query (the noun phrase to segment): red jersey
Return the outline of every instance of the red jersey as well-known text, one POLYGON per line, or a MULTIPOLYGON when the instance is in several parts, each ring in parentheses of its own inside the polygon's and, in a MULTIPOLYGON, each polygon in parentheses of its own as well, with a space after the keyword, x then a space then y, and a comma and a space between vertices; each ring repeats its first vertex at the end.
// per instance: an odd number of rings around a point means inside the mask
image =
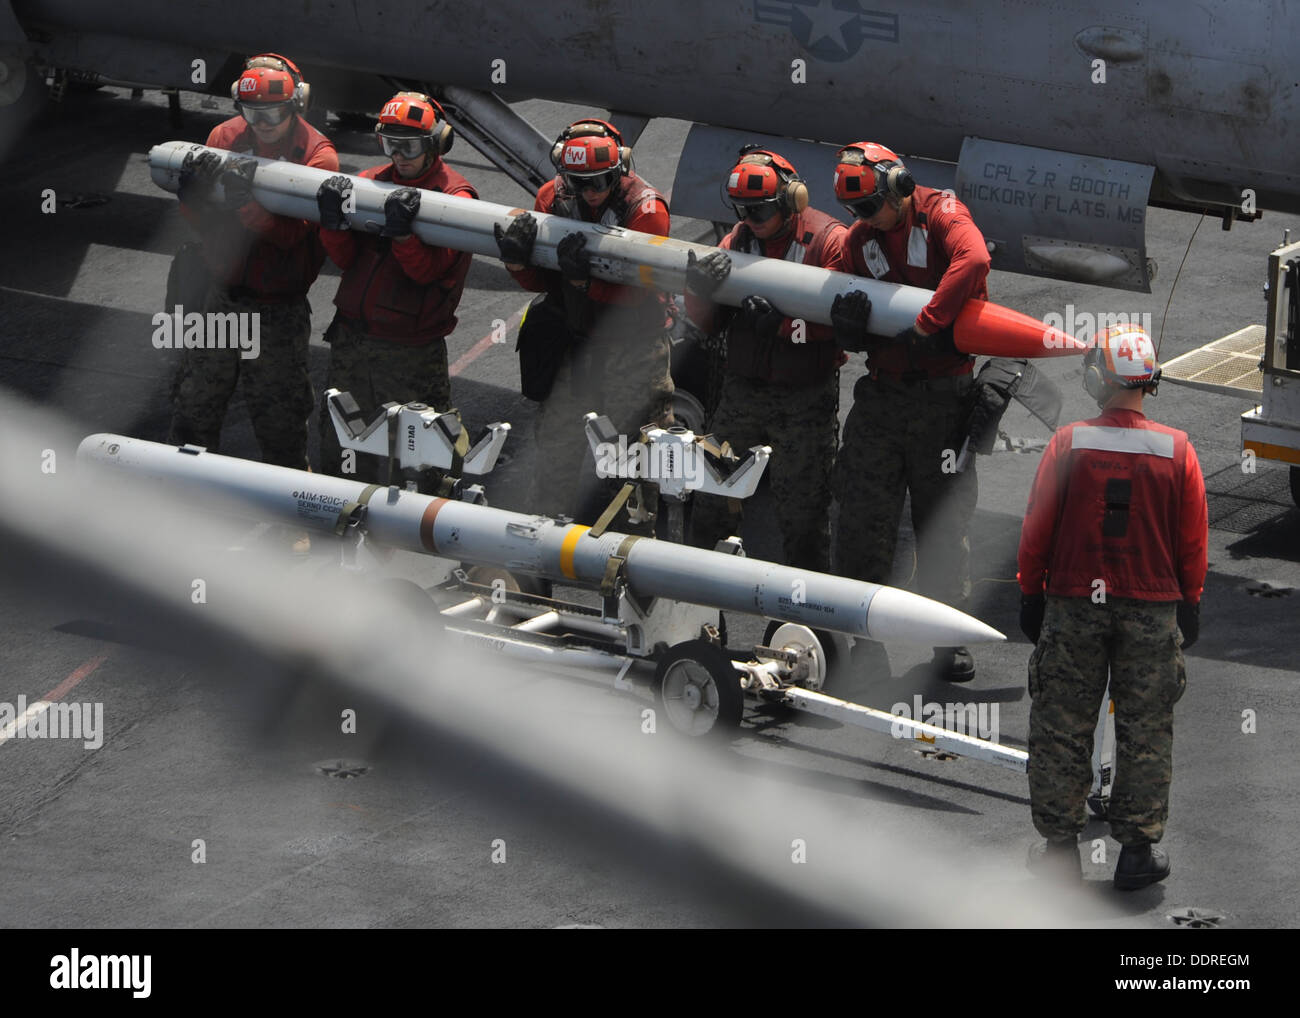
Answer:
MULTIPOLYGON (((591 223, 596 222, 660 236, 669 236, 670 221, 667 201, 659 192, 633 173, 627 173, 618 181, 602 208, 594 211, 580 197, 569 193, 558 177, 545 183, 537 193, 534 210, 591 223)), ((640 305, 651 300, 663 306, 665 299, 661 292, 641 287, 621 285, 592 277, 587 288, 587 297, 596 304, 619 305, 640 305)), ((537 292, 551 291, 559 295, 560 273, 526 265, 522 270, 511 272, 512 276, 526 289, 537 292)))
MULTIPOLYGON (((324 256, 316 237, 315 223, 271 214, 255 202, 249 202, 235 214, 188 208, 183 202, 180 211, 200 231, 205 259, 217 280, 225 286, 243 288, 262 298, 286 300, 304 296, 319 272, 324 256)), ((334 144, 299 116, 285 138, 273 146, 262 146, 242 117, 234 117, 214 127, 205 144, 209 147, 271 159, 280 159, 337 173, 339 164, 334 144)))
MULTIPOLYGON (((893 282, 935 290, 934 296, 918 316, 915 324, 929 334, 950 326, 968 299, 988 300, 986 280, 992 262, 984 239, 965 205, 949 193, 918 186, 912 195, 908 211, 895 228, 887 232, 873 229, 864 220, 855 221, 846 236, 847 258, 855 274, 893 282)), ((971 371, 972 359, 962 354, 922 358, 917 366, 931 374, 950 375, 971 371)), ((899 347, 885 347, 870 354, 870 368, 889 374, 900 374, 909 369, 906 350, 899 347)))
MULTIPOLYGON (((839 366, 841 350, 833 343, 833 327, 805 321, 803 343, 785 342, 771 352, 760 351, 751 331, 742 332, 733 325, 728 334, 727 351, 727 371, 743 377, 801 385, 823 380, 839 366)), ((721 249, 759 255, 842 272, 849 271, 845 242, 848 230, 841 222, 822 212, 809 208, 791 219, 788 228, 769 240, 758 240, 745 222, 738 223, 718 245, 721 249)), ((688 293, 686 297, 687 311, 693 321, 707 332, 712 327, 715 307, 712 302, 688 293)), ((786 317, 778 333, 789 340, 793 332, 793 319, 786 317)))
MULTIPOLYGON (((471 262, 471 254, 442 247, 431 247, 413 235, 401 241, 355 231, 321 229, 319 238, 332 259, 344 272, 334 303, 340 312, 366 334, 406 345, 425 345, 452 332, 457 322, 456 313, 471 262)), ((466 179, 438 158, 418 177, 410 179, 395 177, 391 162, 361 172, 360 177, 474 199, 478 196, 466 179)))
POLYGON ((1019 544, 1018 577, 1022 591, 1028 595, 1092 596, 1100 589, 1094 581, 1104 580, 1106 594, 1152 601, 1199 601, 1207 570, 1208 516, 1204 482, 1196 453, 1184 432, 1150 421, 1138 410, 1109 409, 1096 418, 1061 427, 1050 442, 1035 477, 1019 544))

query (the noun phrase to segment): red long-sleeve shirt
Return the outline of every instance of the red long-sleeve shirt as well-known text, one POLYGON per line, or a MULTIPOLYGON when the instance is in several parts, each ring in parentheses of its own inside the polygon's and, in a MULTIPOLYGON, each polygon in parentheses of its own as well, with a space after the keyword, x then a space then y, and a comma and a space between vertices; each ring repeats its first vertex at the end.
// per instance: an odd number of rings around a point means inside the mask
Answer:
MULTIPOLYGON (((670 218, 667 204, 663 197, 635 174, 627 174, 619 180, 615 190, 598 215, 579 196, 565 203, 569 208, 557 208, 557 182, 553 179, 542 186, 536 196, 534 211, 564 215, 587 222, 599 222, 657 236, 669 236, 670 218)), ((587 295, 592 302, 619 305, 636 305, 652 299, 662 299, 657 291, 635 286, 628 286, 594 278, 588 282, 587 295)), ((524 288, 537 293, 558 289, 558 273, 529 265, 510 274, 524 288)))
MULTIPOLYGON (((766 240, 756 239, 746 224, 738 223, 717 246, 724 250, 738 250, 737 243, 748 253, 760 253, 764 256, 842 272, 852 271, 845 241, 849 230, 837 220, 810 207, 792 219, 789 228, 776 237, 766 240)), ((717 304, 687 292, 686 297, 687 313, 693 322, 706 332, 712 330, 717 304)), ((832 326, 806 322, 805 340, 809 342, 830 341, 833 337, 832 326)), ((778 334, 787 338, 792 335, 793 319, 785 317, 778 334)))
MULTIPOLYGON (((192 208, 182 201, 181 212, 202 236, 204 256, 215 276, 228 286, 241 286, 259 294, 278 297, 304 295, 316 277, 322 260, 315 240, 316 224, 303 220, 271 214, 255 202, 248 202, 234 214, 210 208, 192 208)), ((281 159, 334 172, 339 168, 336 149, 328 139, 299 116, 285 138, 275 145, 263 146, 242 117, 232 118, 214 127, 205 144, 209 147, 271 159, 281 159)))
MULTIPOLYGON (((390 240, 350 230, 320 230, 320 239, 331 259, 344 271, 334 302, 342 315, 358 323, 365 333, 407 345, 423 345, 450 333, 458 322, 455 314, 472 259, 470 253, 427 245, 414 234, 402 240, 390 240)), ((395 176, 391 162, 361 172, 360 177, 475 199, 477 193, 464 177, 437 158, 419 177, 407 179, 395 176)))
POLYGON ((934 297, 918 315, 915 323, 928 334, 950 326, 968 299, 988 299, 986 279, 992 262, 984 238, 964 204, 948 193, 917 186, 906 214, 890 232, 875 230, 862 219, 852 224, 846 242, 854 273, 892 282, 902 283, 935 290, 934 297), (875 241, 887 261, 887 267, 871 263, 870 242, 875 241))
MULTIPOLYGON (((984 239, 965 205, 948 193, 917 186, 905 214, 893 230, 879 231, 860 219, 850 227, 845 242, 853 273, 890 282, 902 283, 934 290, 934 296, 918 315, 914 323, 927 334, 949 327, 968 299, 988 300, 987 277, 992 262, 984 239)), ((963 355, 941 355, 919 358, 916 366, 910 363, 907 350, 899 343, 872 351, 868 367, 887 374, 898 374, 917 367, 935 376, 970 372, 973 360, 963 355)))
POLYGON ((1056 432, 1040 463, 1030 496, 1018 553, 1018 581, 1027 595, 1095 596, 1100 579, 1108 595, 1155 601, 1199 601, 1207 570, 1208 516, 1204 482, 1196 453, 1185 433, 1148 420, 1140 411, 1108 409, 1099 417, 1065 426, 1056 432))

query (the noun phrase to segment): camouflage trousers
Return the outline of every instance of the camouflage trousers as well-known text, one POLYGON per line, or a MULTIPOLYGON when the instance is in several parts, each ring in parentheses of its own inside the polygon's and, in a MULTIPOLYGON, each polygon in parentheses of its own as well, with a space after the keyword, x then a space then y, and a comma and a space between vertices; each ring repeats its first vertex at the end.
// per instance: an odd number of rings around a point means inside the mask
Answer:
MULTIPOLYGON (((367 335, 342 318, 337 316, 324 336, 331 349, 326 387, 350 393, 368 421, 386 403, 422 402, 438 410, 449 410, 451 403, 446 339, 440 338, 425 346, 407 346, 367 335)), ((322 473, 370 483, 389 483, 386 458, 356 452, 351 472, 344 472, 343 453, 327 409, 322 403, 320 421, 321 457, 322 473)), ((415 480, 421 492, 434 493, 443 473, 436 470, 402 472, 395 466, 392 482, 401 484, 406 477, 415 480)))
POLYGON ((211 289, 204 304, 205 313, 259 315, 259 348, 257 356, 243 360, 240 349, 186 349, 172 388, 173 414, 168 442, 176 444, 195 444, 219 452, 221 430, 227 407, 238 385, 243 393, 264 462, 299 469, 308 469, 307 446, 308 422, 314 403, 307 365, 307 353, 310 334, 310 308, 306 299, 283 303, 264 302, 231 295, 221 287, 211 289))
POLYGON ((1122 846, 1158 842, 1163 835, 1172 773, 1173 707, 1185 689, 1185 668, 1175 602, 1151 602, 1110 596, 1100 605, 1085 597, 1048 597, 1041 636, 1029 662, 1028 682, 1031 698, 1028 776, 1034 827, 1049 841, 1076 837, 1086 823, 1085 804, 1092 782, 1091 757, 1099 710, 1109 680, 1114 709, 1116 748, 1115 778, 1108 811, 1113 836, 1122 846))
MULTIPOLYGON (((617 492, 623 481, 598 479, 586 435, 583 417, 591 411, 608 416, 619 434, 626 435, 629 448, 639 439, 642 425, 671 426, 673 385, 670 375, 670 348, 666 331, 612 337, 608 334, 587 339, 579 349, 566 355, 558 370, 551 393, 542 404, 535 422, 536 462, 528 511, 549 515, 566 515, 590 525, 617 492)), ((625 514, 611 525, 611 529, 629 531, 625 514)))
POLYGON ((835 546, 835 569, 838 574, 875 583, 890 583, 905 495, 910 491, 912 522, 917 541, 916 590, 923 595, 960 608, 970 595, 970 557, 969 528, 979 496, 974 457, 960 474, 952 470, 963 442, 969 413, 970 378, 959 380, 954 388, 929 389, 873 380, 864 375, 855 386, 854 404, 846 420, 832 484, 840 506, 835 546))
MULTIPOLYGON (((719 442, 727 441, 742 459, 753 445, 771 445, 772 453, 767 472, 783 540, 783 564, 823 572, 829 572, 831 479, 838 429, 838 373, 821 383, 797 388, 727 375, 710 429, 719 442)), ((711 549, 718 540, 740 533, 743 516, 743 502, 710 495, 695 495, 692 510, 692 544, 711 549)))

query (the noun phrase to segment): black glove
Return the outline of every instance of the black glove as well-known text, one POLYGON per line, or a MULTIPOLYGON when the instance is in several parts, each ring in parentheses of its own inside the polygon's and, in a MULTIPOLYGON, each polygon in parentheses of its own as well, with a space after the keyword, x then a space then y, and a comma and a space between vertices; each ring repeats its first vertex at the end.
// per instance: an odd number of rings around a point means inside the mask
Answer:
POLYGON ((253 201, 252 182, 257 166, 255 159, 245 157, 230 159, 220 177, 220 181, 224 190, 226 209, 237 210, 253 201))
POLYGON ((532 253, 537 233, 537 220, 529 213, 523 213, 512 220, 506 230, 502 230, 499 224, 494 224, 493 229, 502 262, 515 265, 528 265, 532 253))
POLYGON ((222 168, 223 159, 212 152, 205 152, 195 156, 192 152, 187 154, 182 164, 179 177, 178 197, 188 204, 193 205, 209 200, 222 168))
POLYGON ((420 207, 420 192, 415 188, 403 187, 390 192, 384 201, 385 223, 380 232, 381 237, 402 238, 410 236, 412 232, 412 225, 420 207))
POLYGON ((1021 600, 1019 625, 1025 636, 1034 644, 1038 643, 1045 613, 1045 595, 1041 594, 1033 595, 1026 595, 1022 593, 1021 600))
POLYGON ((897 333, 895 341, 906 345, 913 357, 926 357, 946 354, 955 355, 960 353, 956 348, 951 328, 943 329, 926 336, 921 335, 913 325, 897 333))
POLYGON ((316 194, 320 224, 323 229, 334 230, 347 230, 348 223, 342 207, 353 190, 349 177, 335 174, 322 183, 316 194))
POLYGON ((831 316, 835 343, 844 350, 854 352, 862 352, 867 350, 871 344, 868 335, 868 325, 872 304, 867 294, 862 291, 852 291, 847 294, 836 295, 831 307, 831 316))
POLYGON ((1176 607, 1177 623, 1183 635, 1183 650, 1189 649, 1196 643, 1199 637, 1199 602, 1180 601, 1176 607))
POLYGON ((572 233, 565 236, 557 245, 556 252, 560 270, 566 282, 571 284, 586 283, 590 278, 590 255, 586 248, 586 235, 581 233, 572 233))
POLYGON ((761 345, 775 342, 785 316, 764 297, 752 294, 742 300, 737 317, 745 320, 761 345))
POLYGON ((688 252, 688 263, 686 273, 686 288, 688 292, 701 297, 710 297, 729 276, 732 266, 730 258, 721 250, 711 252, 698 260, 693 250, 688 252))

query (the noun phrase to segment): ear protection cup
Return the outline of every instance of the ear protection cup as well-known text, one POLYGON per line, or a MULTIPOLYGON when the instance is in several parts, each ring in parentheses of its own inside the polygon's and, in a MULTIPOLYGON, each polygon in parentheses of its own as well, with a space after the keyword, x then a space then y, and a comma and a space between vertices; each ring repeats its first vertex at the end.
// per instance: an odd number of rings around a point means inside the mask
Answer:
MULTIPOLYGON (((268 53, 253 56, 246 61, 244 70, 260 67, 264 67, 281 71, 290 75, 294 82, 293 100, 299 113, 305 112, 309 104, 310 96, 310 85, 303 80, 300 70, 292 61, 278 54, 268 53)), ((231 86, 231 99, 238 101, 238 78, 231 86)))
POLYGON ((1083 382, 1085 390, 1099 405, 1105 402, 1108 386, 1100 369, 1097 364, 1096 351, 1089 351, 1085 356, 1083 382))
POLYGON ((785 191, 787 209, 794 214, 802 213, 809 206, 809 194, 805 183, 796 176, 787 182, 785 191))
POLYGON ((916 183, 910 172, 894 152, 875 143, 867 142, 845 146, 837 155, 839 162, 856 166, 863 165, 871 167, 876 181, 876 189, 899 201, 913 194, 916 188, 916 183))
POLYGON ((877 168, 884 173, 884 189, 895 198, 902 199, 914 193, 916 186, 914 179, 906 167, 899 163, 887 168, 881 167, 877 168))
POLYGON ((440 156, 446 154, 453 145, 455 138, 454 129, 447 121, 445 111, 441 105, 431 97, 422 93, 407 93, 412 98, 416 98, 428 103, 437 113, 437 122, 430 135, 430 142, 433 151, 440 156))
POLYGON ((608 137, 614 140, 618 146, 621 173, 626 173, 631 163, 633 149, 624 145, 622 135, 610 122, 594 119, 575 122, 568 126, 561 133, 551 150, 550 156, 553 166, 558 170, 563 169, 562 160, 565 143, 574 138, 590 136, 601 137, 608 137))
POLYGON ((435 110, 437 114, 437 122, 431 134, 430 139, 433 150, 440 156, 446 154, 452 146, 455 140, 454 129, 447 121, 445 111, 437 101, 424 94, 418 94, 418 97, 429 103, 435 110))

